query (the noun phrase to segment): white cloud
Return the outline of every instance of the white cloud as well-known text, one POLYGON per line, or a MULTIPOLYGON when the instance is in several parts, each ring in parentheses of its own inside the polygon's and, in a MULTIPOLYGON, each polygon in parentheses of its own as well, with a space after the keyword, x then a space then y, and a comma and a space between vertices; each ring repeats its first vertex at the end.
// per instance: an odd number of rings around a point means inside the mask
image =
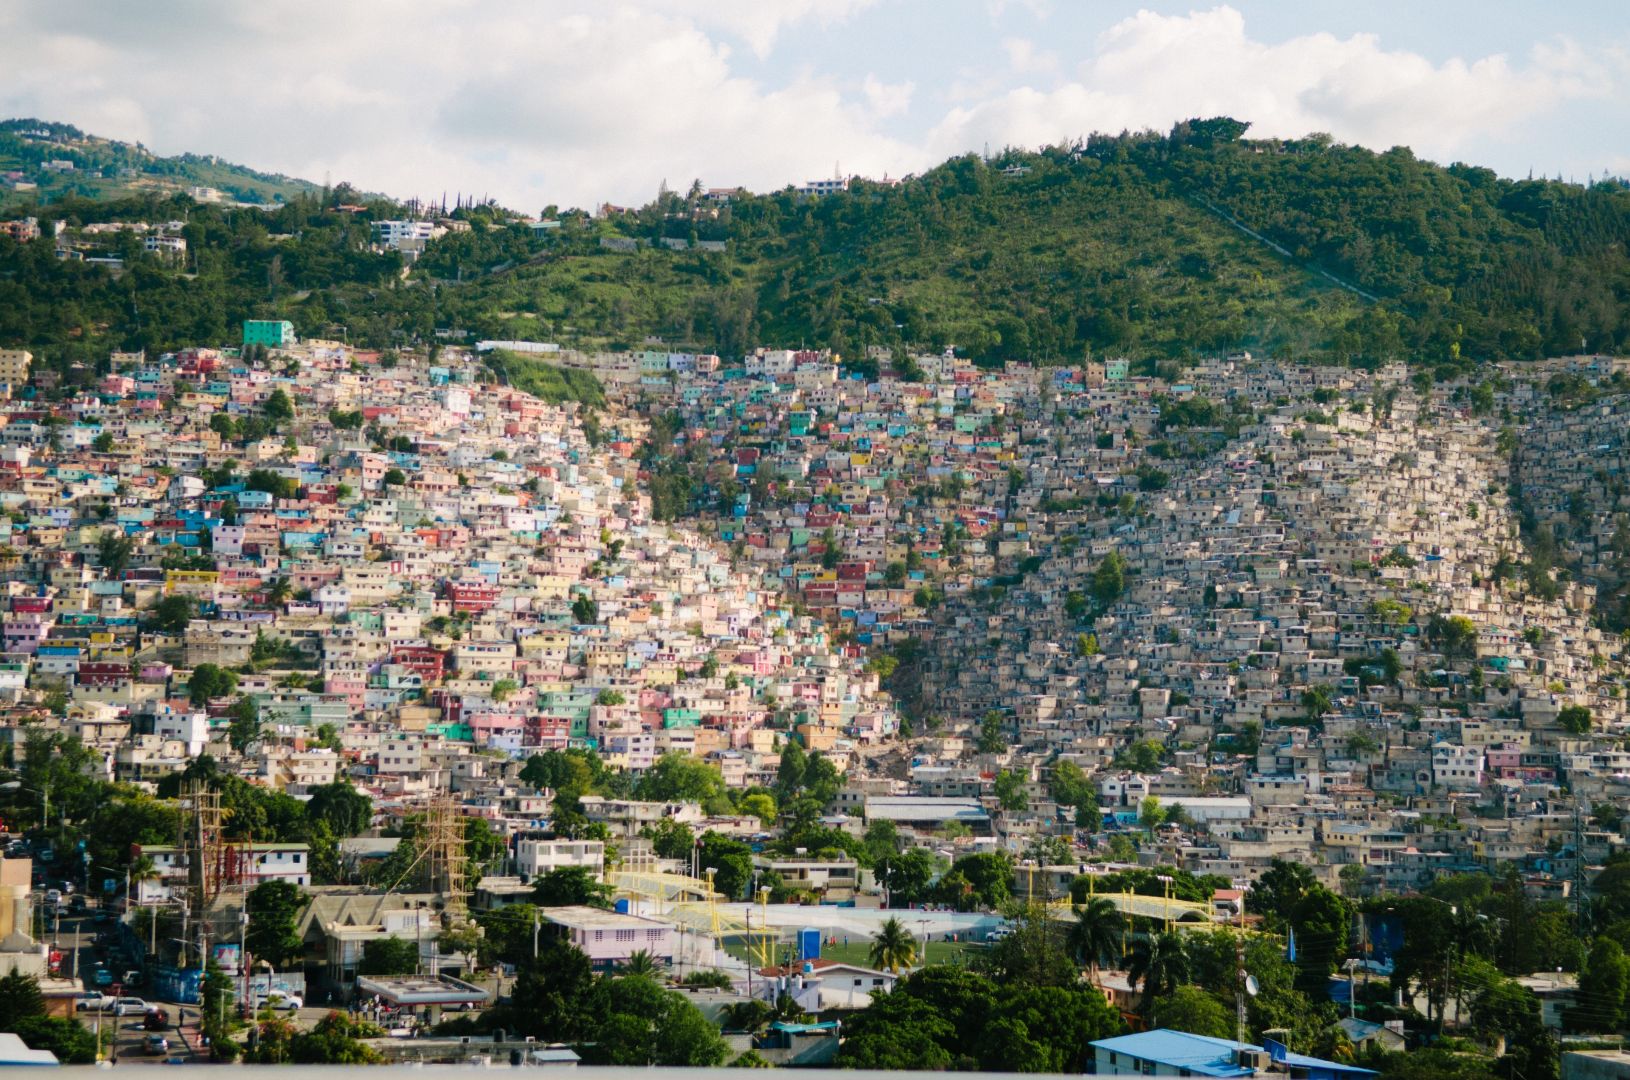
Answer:
POLYGON ((812 22, 826 29, 842 23, 873 4, 874 0, 654 0, 652 7, 657 10, 694 21, 700 25, 724 31, 745 41, 759 57, 767 56, 784 29, 797 24, 812 22))
POLYGON ((863 92, 874 114, 879 118, 886 118, 903 114, 909 109, 916 84, 909 81, 901 83, 884 83, 873 75, 868 75, 862 85, 863 92))
POLYGON ((1387 48, 1375 36, 1314 34, 1272 44, 1252 37, 1241 14, 1227 6, 1183 15, 1133 14, 1104 32, 1085 55, 1058 57, 1064 35, 990 36, 981 48, 960 50, 930 36, 846 71, 851 42, 824 40, 875 0, 537 0, 394 0, 386 7, 319 0, 175 0, 155 6, 93 0, 25 0, 0 6, 0 37, 9 47, 0 85, 0 113, 66 120, 99 134, 143 141, 158 152, 198 151, 313 179, 329 176, 396 195, 489 194, 521 209, 644 200, 662 181, 771 188, 831 172, 898 175, 983 145, 1034 145, 1098 131, 1167 126, 1184 117, 1225 113, 1252 121, 1255 134, 1298 135, 1317 130, 1378 148, 1405 142, 1437 157, 1630 80, 1625 56, 1605 44, 1547 43, 1516 59, 1499 55, 1441 62, 1387 48), (943 112, 930 116, 922 98, 930 94, 943 112))
POLYGON ((1059 59, 1056 53, 1038 48, 1033 41, 1022 38, 1007 38, 1001 44, 1011 70, 1022 74, 1055 72, 1059 66, 1059 59))
POLYGON ((1074 81, 1045 90, 1021 86, 976 104, 951 109, 927 140, 934 153, 949 153, 986 142, 1031 145, 1098 131, 1165 127, 1182 118, 1226 114, 1253 122, 1253 135, 1297 136, 1322 129, 1341 140, 1381 148, 1407 143, 1429 156, 1452 155, 1472 139, 1500 133, 1569 99, 1610 94, 1613 82, 1606 64, 1592 62, 1577 45, 1565 42, 1535 47, 1527 63, 1515 64, 1502 55, 1434 64, 1418 54, 1384 49, 1375 35, 1361 34, 1343 39, 1319 32, 1272 45, 1250 38, 1242 14, 1227 6, 1175 17, 1140 11, 1101 34, 1094 53, 1078 64, 1074 81))
POLYGON ((911 85, 873 80, 857 88, 812 74, 772 87, 734 73, 730 46, 705 25, 761 48, 791 22, 838 19, 867 1, 766 3, 658 0, 642 9, 593 5, 509 5, 490 0, 401 0, 391 17, 311 0, 271 0, 254 8, 199 6, 168 28, 125 17, 104 21, 54 5, 0 16, 0 36, 24 44, 0 85, 0 113, 68 120, 99 134, 150 141, 155 150, 211 152, 261 168, 319 179, 327 175, 402 196, 460 189, 533 209, 544 200, 583 206, 650 197, 664 177, 676 187, 693 179, 770 189, 809 176, 826 176, 836 160, 848 171, 880 174, 911 152, 875 130, 874 123, 909 106, 911 85), (198 62, 200 52, 217 52, 231 62, 198 62))

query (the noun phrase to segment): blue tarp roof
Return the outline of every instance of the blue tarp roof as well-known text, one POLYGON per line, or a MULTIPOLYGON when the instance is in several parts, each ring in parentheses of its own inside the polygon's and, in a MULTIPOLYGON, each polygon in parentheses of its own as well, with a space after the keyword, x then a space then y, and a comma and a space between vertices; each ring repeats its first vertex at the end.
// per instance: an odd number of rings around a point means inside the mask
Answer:
MULTIPOLYGON (((1156 1030, 1097 1041, 1090 1044, 1095 1048, 1188 1071, 1194 1075, 1227 1078, 1252 1076, 1255 1071, 1238 1063, 1237 1052, 1242 1049, 1265 1053, 1263 1047, 1165 1029, 1156 1030)), ((1377 1075, 1373 1071, 1294 1053, 1275 1054, 1275 1059, 1294 1069, 1305 1070, 1323 1076, 1365 1077, 1377 1075)))

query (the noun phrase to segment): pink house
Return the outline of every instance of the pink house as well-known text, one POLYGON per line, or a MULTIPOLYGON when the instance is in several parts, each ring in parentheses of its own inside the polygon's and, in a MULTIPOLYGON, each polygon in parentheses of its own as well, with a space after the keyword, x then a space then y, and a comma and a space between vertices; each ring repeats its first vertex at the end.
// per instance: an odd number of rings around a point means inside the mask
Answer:
POLYGON ((584 906, 540 908, 539 913, 559 940, 568 942, 586 954, 597 972, 611 971, 626 962, 633 953, 643 951, 651 955, 659 964, 671 965, 676 951, 676 935, 674 925, 665 921, 584 906))

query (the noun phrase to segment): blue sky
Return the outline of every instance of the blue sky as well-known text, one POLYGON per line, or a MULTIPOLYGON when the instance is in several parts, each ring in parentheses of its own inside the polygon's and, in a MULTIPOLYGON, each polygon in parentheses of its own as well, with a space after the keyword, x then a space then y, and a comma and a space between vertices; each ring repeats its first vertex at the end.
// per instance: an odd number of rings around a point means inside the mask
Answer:
POLYGON ((1050 142, 1099 130, 1166 126, 1183 117, 1224 113, 1254 122, 1253 134, 1289 136, 1327 130, 1339 140, 1380 148, 1406 143, 1434 161, 1469 160, 1509 175, 1630 173, 1630 5, 1591 0, 1552 5, 1488 2, 1111 3, 1098 0, 529 0, 391 0, 346 6, 319 0, 177 0, 145 6, 109 0, 19 0, 0 9, 0 39, 8 40, 8 62, 0 77, 0 112, 70 121, 99 134, 142 141, 159 152, 197 151, 319 180, 326 176, 403 196, 456 191, 490 194, 517 208, 643 201, 663 182, 771 188, 832 172, 901 176, 963 151, 1050 142))

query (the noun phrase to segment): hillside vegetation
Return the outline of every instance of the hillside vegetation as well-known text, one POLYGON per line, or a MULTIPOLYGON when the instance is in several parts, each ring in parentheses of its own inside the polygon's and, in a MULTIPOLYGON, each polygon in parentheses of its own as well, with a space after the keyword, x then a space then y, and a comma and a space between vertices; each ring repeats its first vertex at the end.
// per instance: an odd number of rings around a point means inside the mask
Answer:
POLYGON ((0 205, 11 207, 40 200, 71 196, 93 199, 119 198, 144 193, 163 195, 196 186, 214 188, 235 200, 260 203, 281 202, 320 190, 315 184, 277 174, 265 173, 208 156, 189 154, 166 157, 153 154, 142 147, 89 135, 71 125, 28 119, 0 120, 0 173, 19 172, 38 186, 37 191, 0 191, 0 205), (56 171, 41 168, 46 162, 71 161, 73 171, 56 171))
POLYGON ((401 212, 383 200, 358 215, 332 209, 355 192, 298 199, 273 214, 194 206, 183 198, 52 203, 38 212, 84 222, 124 213, 187 217, 194 279, 136 254, 120 282, 99 268, 51 267, 48 240, 33 254, 0 239, 0 340, 32 346, 46 359, 114 344, 154 347, 227 339, 239 318, 275 313, 293 320, 302 334, 343 332, 354 342, 384 346, 428 339, 437 327, 479 337, 550 340, 593 347, 633 347, 650 340, 738 355, 755 344, 830 346, 864 367, 865 346, 956 347, 984 363, 1018 359, 1060 364, 1103 353, 1162 361, 1242 348, 1293 358, 1371 365, 1396 358, 1454 369, 1485 359, 1521 359, 1630 345, 1630 190, 1617 180, 1592 185, 1502 180, 1486 169, 1424 163, 1402 148, 1379 154, 1316 137, 1292 141, 1243 139, 1246 125, 1221 119, 1180 124, 1171 133, 1104 136, 1040 152, 960 157, 894 187, 856 181, 849 193, 808 200, 790 191, 718 201, 665 191, 646 207, 596 220, 572 211, 541 235, 495 206, 458 211, 473 227, 436 240, 405 279, 395 258, 367 252, 366 219, 401 212), (723 241, 723 252, 697 250, 695 240, 723 241))
POLYGON ((539 358, 498 348, 485 356, 486 366, 504 383, 551 404, 577 402, 595 408, 604 408, 606 401, 603 386, 593 372, 559 367, 539 358))

